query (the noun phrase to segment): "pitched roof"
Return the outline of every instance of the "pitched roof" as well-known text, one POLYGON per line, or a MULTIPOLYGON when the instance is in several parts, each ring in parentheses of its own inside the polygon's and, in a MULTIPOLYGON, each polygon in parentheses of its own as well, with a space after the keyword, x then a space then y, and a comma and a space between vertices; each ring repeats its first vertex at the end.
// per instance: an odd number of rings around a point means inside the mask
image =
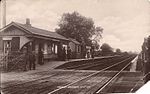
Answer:
POLYGON ((68 39, 74 43, 79 45, 80 43, 76 40, 72 38, 70 38, 68 39))
POLYGON ((42 36, 47 37, 58 39, 64 40, 68 40, 68 39, 61 35, 55 32, 53 32, 46 30, 38 28, 32 26, 28 26, 28 25, 15 22, 13 22, 11 23, 17 25, 31 33, 31 34, 38 35, 42 36))

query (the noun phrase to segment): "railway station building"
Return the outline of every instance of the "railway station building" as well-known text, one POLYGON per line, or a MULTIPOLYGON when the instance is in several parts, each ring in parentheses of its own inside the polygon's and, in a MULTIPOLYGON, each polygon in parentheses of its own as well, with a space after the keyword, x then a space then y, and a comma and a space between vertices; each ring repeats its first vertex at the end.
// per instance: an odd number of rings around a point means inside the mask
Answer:
POLYGON ((29 19, 26 19, 26 24, 16 23, 18 22, 12 22, 3 28, 1 29, 0 36, 0 53, 6 54, 11 51, 11 52, 15 52, 20 51, 25 47, 29 50, 35 51, 36 54, 38 54, 38 51, 41 50, 42 50, 44 55, 44 59, 57 59, 59 58, 58 55, 60 52, 59 50, 61 49, 62 45, 68 45, 69 41, 70 40, 61 35, 55 32, 53 32, 45 30, 38 28, 32 26, 29 19))

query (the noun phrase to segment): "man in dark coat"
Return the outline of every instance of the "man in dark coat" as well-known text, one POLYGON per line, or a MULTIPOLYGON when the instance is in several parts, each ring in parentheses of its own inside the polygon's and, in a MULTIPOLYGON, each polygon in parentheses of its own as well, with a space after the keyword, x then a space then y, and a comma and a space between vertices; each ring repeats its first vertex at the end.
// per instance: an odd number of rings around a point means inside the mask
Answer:
POLYGON ((44 64, 44 58, 43 51, 41 49, 38 54, 38 62, 41 66, 42 65, 44 64))
POLYGON ((23 62, 24 60, 23 67, 23 71, 27 71, 27 67, 29 60, 29 55, 27 51, 27 47, 24 47, 23 50, 23 56, 24 54, 23 62))
POLYGON ((29 52, 29 67, 30 71, 31 69, 35 70, 35 65, 36 67, 35 60, 36 60, 34 52, 29 52))
POLYGON ((63 55, 63 59, 65 62, 66 58, 66 50, 64 46, 63 48, 63 52, 62 50, 63 54, 61 55, 63 55))
POLYGON ((91 54, 91 57, 94 58, 94 46, 92 46, 90 50, 91 54))
POLYGON ((69 46, 68 45, 67 52, 67 59, 69 60, 71 57, 71 50, 69 46))

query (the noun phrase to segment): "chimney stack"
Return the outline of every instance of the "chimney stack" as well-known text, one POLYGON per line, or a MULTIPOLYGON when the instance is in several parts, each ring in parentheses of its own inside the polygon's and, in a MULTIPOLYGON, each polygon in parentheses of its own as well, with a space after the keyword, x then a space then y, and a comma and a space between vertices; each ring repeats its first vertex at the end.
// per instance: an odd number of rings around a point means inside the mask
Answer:
POLYGON ((28 18, 26 18, 26 24, 27 26, 31 26, 30 19, 28 18))
POLYGON ((4 28, 2 27, 6 26, 6 0, 2 0, 0 1, 1 13, 1 22, 2 20, 1 24, 1 28, 4 28))

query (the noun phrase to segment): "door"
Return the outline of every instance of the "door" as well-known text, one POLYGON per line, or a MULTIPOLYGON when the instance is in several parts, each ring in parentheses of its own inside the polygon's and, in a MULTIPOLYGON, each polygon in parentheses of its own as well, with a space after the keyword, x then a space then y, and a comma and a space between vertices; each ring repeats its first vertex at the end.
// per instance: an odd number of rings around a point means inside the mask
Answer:
POLYGON ((18 51, 20 47, 20 37, 13 37, 11 41, 11 51, 18 51))

